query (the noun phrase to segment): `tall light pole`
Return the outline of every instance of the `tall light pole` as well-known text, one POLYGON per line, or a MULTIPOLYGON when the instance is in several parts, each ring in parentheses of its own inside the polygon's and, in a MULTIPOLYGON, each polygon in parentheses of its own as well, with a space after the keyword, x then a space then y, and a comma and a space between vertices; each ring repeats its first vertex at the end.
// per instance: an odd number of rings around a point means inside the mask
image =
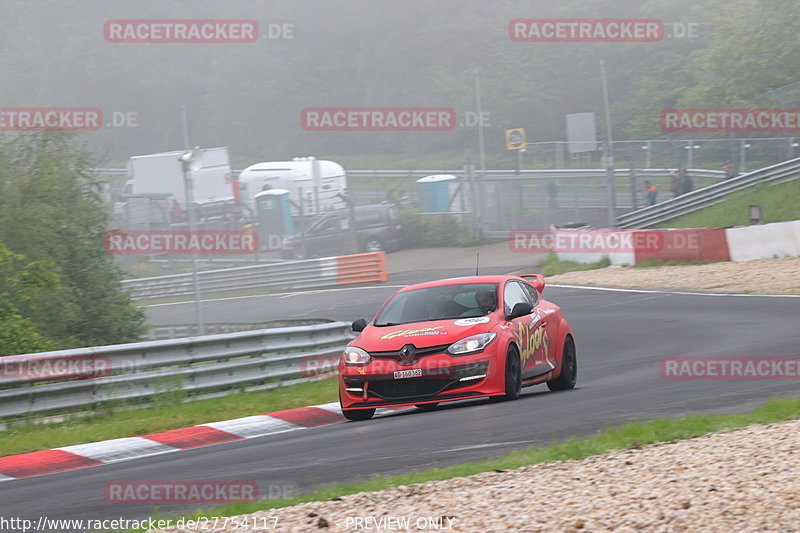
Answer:
MULTIPOLYGON (((198 146, 194 150, 182 154, 179 158, 182 168, 185 192, 187 218, 190 235, 194 233, 193 182, 190 172, 202 169, 202 153, 198 146)), ((191 255, 192 279, 194 298, 195 317, 198 330, 198 335, 204 335, 205 331, 200 296, 196 256, 194 250, 191 255)))
POLYGON ((477 121, 478 133, 479 153, 481 173, 485 175, 486 167, 485 148, 483 126, 483 120, 481 96, 481 91, 480 78, 478 69, 474 69, 475 79, 476 107, 478 116, 477 121))
POLYGON ((604 162, 606 169, 606 178, 608 202, 608 221, 609 227, 613 228, 616 224, 616 207, 613 154, 613 142, 610 111, 606 77, 606 73, 604 60, 600 60, 600 64, 603 98, 606 122, 606 141, 604 145, 604 162))

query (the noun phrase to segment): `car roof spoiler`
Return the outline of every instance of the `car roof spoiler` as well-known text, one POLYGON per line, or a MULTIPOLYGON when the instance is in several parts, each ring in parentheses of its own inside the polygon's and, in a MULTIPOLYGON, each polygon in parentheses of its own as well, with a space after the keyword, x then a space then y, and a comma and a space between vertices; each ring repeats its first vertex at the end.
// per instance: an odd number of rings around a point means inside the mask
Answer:
POLYGON ((519 276, 525 278, 529 278, 528 280, 537 290, 540 294, 543 292, 545 285, 545 280, 543 275, 539 274, 524 274, 519 276))

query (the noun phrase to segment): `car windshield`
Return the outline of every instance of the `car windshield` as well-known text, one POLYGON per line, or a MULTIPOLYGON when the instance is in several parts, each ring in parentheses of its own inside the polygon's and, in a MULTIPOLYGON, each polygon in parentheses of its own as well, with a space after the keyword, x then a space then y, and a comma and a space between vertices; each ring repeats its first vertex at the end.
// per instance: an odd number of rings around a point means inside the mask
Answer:
POLYGON ((497 283, 467 283, 461 284, 444 285, 401 292, 395 295, 387 304, 376 319, 374 325, 379 327, 417 322, 484 316, 494 311, 497 307, 497 283))

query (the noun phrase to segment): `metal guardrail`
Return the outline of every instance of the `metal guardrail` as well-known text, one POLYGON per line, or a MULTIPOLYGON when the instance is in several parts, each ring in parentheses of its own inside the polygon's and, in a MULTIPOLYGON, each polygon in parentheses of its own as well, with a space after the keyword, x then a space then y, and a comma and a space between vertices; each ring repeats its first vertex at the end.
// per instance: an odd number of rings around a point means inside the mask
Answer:
MULTIPOLYGON (((269 287, 277 287, 285 289, 326 287, 339 284, 386 280, 385 252, 374 252, 361 254, 240 267, 202 271, 198 272, 198 283, 200 292, 206 293, 269 287)), ((165 276, 122 280, 122 289, 131 290, 131 295, 134 300, 186 295, 193 294, 192 274, 177 274, 165 276)))
POLYGON ((120 401, 142 403, 172 392, 233 394, 247 387, 265 386, 269 381, 306 380, 335 368, 342 349, 352 337, 350 323, 335 322, 324 324, 125 344, 0 357, 0 420, 32 415, 56 414, 101 406, 120 401), (77 376, 74 369, 84 369, 77 376))
MULTIPOLYGON (((523 179, 538 178, 542 179, 604 177, 605 169, 598 168, 594 169, 535 169, 521 170, 518 174, 513 170, 488 170, 484 173, 476 172, 478 179, 523 179)), ((460 177, 464 173, 463 169, 453 170, 348 170, 346 174, 350 177, 406 178, 420 178, 435 174, 452 174, 460 177)), ((635 169, 637 177, 649 178, 658 177, 668 177, 675 168, 652 168, 650 169, 635 169)), ((723 179, 725 175, 724 171, 701 169, 689 169, 691 176, 723 179)), ((615 177, 626 178, 630 176, 630 169, 615 169, 615 177)))
POLYGON ((721 202, 730 194, 741 191, 762 183, 776 184, 790 181, 800 178, 800 157, 726 180, 715 184, 642 209, 619 216, 617 222, 617 227, 624 229, 650 227, 721 202))
MULTIPOLYGON (((518 174, 513 170, 488 170, 484 173, 477 171, 477 175, 493 178, 505 179, 519 177, 529 178, 534 177, 549 179, 560 177, 585 177, 604 176, 605 169, 600 168, 594 169, 533 169, 521 170, 518 174)), ((453 174, 457 176, 463 175, 464 169, 449 170, 347 170, 346 174, 350 177, 406 178, 419 178, 437 174, 453 174)), ((667 177, 673 169, 647 168, 643 169, 635 169, 637 176, 646 177, 667 177)), ((696 169, 688 169, 689 174, 697 177, 724 178, 725 172, 718 170, 696 169)), ((126 175, 127 169, 107 169, 99 168, 92 171, 100 175, 126 175)), ((629 169, 615 169, 615 176, 620 177, 627 177, 631 174, 629 169)), ((237 177, 242 170, 231 170, 232 177, 237 177)))
MULTIPOLYGON (((232 333, 236 332, 260 330, 283 327, 294 327, 320 324, 333 322, 327 319, 287 319, 261 323, 204 323, 203 327, 206 335, 232 333)), ((199 335, 199 328, 197 324, 171 324, 151 327, 145 340, 156 340, 182 338, 199 335)))

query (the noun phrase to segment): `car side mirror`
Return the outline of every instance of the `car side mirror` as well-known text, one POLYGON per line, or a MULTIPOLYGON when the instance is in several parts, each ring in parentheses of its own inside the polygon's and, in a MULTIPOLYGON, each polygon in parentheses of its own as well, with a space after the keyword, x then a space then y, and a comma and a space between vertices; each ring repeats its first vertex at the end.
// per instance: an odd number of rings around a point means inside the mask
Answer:
POLYGON ((356 332, 360 332, 364 330, 366 327, 366 320, 362 318, 360 318, 352 323, 352 331, 356 332))
POLYGON ((517 302, 514 306, 510 314, 505 318, 508 320, 512 320, 516 318, 530 314, 533 310, 533 306, 529 303, 525 302, 517 302))

